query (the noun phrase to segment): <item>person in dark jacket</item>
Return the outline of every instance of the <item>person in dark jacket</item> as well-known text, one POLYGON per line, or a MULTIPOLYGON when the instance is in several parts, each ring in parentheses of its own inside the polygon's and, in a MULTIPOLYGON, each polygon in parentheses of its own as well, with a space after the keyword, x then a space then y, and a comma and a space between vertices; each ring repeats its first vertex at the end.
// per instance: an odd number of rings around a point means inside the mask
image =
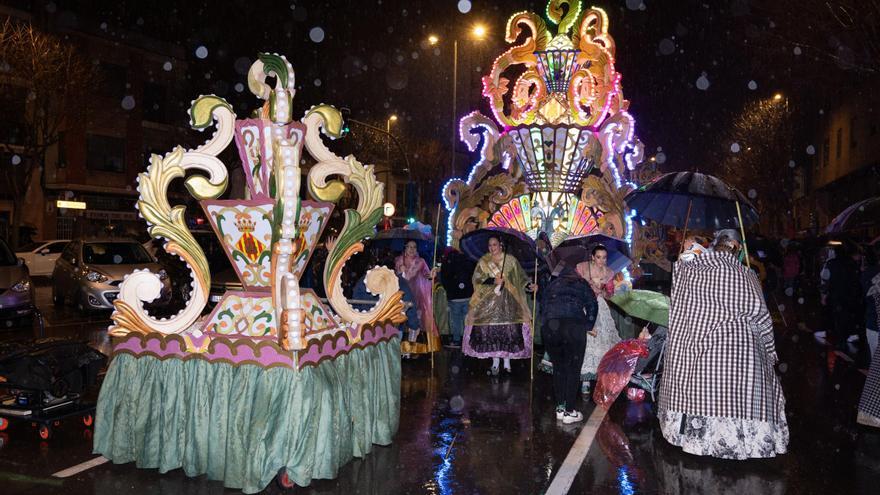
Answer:
POLYGON ((460 347, 470 300, 473 293, 472 276, 476 265, 470 258, 454 248, 450 248, 444 257, 440 274, 441 283, 446 292, 448 302, 450 329, 452 336, 450 347, 460 347))
POLYGON ((861 256, 859 252, 850 245, 838 246, 835 258, 827 263, 827 291, 825 297, 826 309, 830 312, 831 332, 829 336, 832 344, 839 350, 847 351, 847 340, 850 335, 858 335, 864 314, 860 270, 861 256))
POLYGON ((588 282, 576 271, 575 266, 563 266, 553 271, 560 274, 542 291, 541 298, 542 334, 544 344, 554 365, 553 377, 554 389, 557 404, 556 417, 566 424, 575 423, 583 420, 583 415, 574 408, 580 384, 580 372, 585 350, 587 332, 592 330, 596 320, 598 309, 596 297, 588 282))

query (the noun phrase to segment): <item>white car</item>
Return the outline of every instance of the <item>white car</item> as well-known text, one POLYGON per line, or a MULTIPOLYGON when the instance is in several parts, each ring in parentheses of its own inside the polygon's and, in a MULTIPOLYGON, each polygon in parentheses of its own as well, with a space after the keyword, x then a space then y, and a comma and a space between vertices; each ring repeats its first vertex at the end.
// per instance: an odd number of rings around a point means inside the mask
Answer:
POLYGON ((32 276, 48 276, 52 274, 57 259, 70 241, 71 240, 50 240, 46 241, 37 241, 24 246, 15 253, 17 257, 23 258, 32 276))

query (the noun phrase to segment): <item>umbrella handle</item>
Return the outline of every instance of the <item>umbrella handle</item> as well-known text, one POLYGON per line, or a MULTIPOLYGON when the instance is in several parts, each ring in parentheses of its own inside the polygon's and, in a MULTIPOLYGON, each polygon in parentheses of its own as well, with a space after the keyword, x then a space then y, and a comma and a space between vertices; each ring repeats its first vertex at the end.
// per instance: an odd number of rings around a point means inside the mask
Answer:
POLYGON ((684 227, 682 235, 682 239, 680 247, 680 255, 684 249, 684 243, 686 239, 688 225, 689 223, 689 218, 691 213, 692 203, 692 199, 689 198, 684 227))
POLYGON ((744 226, 741 214, 740 204, 738 200, 735 203, 742 236, 743 248, 745 252, 745 256, 747 267, 751 268, 749 257, 747 244, 744 230, 744 226))
POLYGON ((439 224, 441 212, 441 206, 439 203, 437 206, 437 215, 435 224, 434 235, 435 238, 434 243, 434 248, 432 264, 432 268, 436 267, 438 243, 439 239, 439 224))

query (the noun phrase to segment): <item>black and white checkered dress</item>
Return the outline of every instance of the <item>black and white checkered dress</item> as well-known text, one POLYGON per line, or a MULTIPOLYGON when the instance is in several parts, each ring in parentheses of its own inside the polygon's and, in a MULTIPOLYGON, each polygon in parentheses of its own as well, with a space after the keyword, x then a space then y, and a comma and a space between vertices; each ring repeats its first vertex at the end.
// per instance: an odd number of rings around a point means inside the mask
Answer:
POLYGON ((787 450, 788 429, 784 411, 784 397, 774 369, 777 359, 771 318, 765 304, 759 282, 754 274, 729 253, 708 252, 690 261, 678 261, 674 267, 669 329, 658 413, 664 438, 693 454, 736 459, 755 457, 772 457, 787 450))
POLYGON ((865 425, 872 426, 880 428, 880 346, 875 351, 861 397, 858 410, 858 422, 865 425))

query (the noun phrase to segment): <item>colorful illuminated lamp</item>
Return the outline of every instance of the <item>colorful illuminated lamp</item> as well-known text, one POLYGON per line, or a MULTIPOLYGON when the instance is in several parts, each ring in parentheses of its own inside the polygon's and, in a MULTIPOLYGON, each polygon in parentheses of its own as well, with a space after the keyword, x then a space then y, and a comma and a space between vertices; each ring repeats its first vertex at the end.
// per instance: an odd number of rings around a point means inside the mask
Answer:
POLYGON ((494 61, 491 71, 482 78, 482 92, 492 111, 493 120, 475 111, 460 121, 460 136, 471 151, 479 151, 480 157, 465 178, 453 178, 444 185, 443 198, 450 213, 448 242, 453 245, 465 234, 480 227, 508 225, 535 236, 540 230, 552 235, 575 235, 574 231, 592 230, 620 238, 632 238, 632 222, 623 199, 632 185, 629 179, 643 158, 643 146, 635 135, 635 122, 628 112, 629 103, 623 96, 621 76, 615 69, 616 44, 609 32, 609 18, 601 8, 584 9, 580 0, 548 0, 545 17, 529 11, 514 13, 506 23, 505 40, 512 45, 494 61), (577 211, 587 220, 576 222, 577 211))

